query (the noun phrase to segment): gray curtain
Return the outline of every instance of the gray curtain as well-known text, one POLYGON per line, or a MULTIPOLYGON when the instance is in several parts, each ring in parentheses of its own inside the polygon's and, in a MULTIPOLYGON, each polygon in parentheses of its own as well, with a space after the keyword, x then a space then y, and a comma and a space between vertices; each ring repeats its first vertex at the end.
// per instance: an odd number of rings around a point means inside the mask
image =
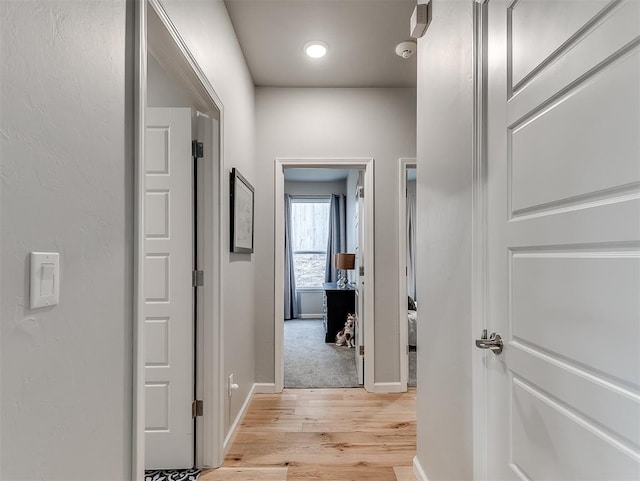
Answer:
POLYGON ((299 314, 296 291, 294 263, 291 230, 291 198, 289 194, 285 194, 284 207, 285 213, 284 220, 285 230, 284 247, 285 251, 284 256, 284 316, 286 320, 297 318, 299 314))
POLYGON ((325 282, 337 282, 338 278, 338 273, 333 261, 335 254, 339 253, 346 252, 346 195, 331 195, 328 243, 325 274, 325 282))
POLYGON ((416 272, 415 274, 416 258, 415 254, 416 246, 416 194, 408 194, 407 199, 406 227, 407 247, 407 283, 408 295, 412 297, 415 301, 416 297, 416 272))

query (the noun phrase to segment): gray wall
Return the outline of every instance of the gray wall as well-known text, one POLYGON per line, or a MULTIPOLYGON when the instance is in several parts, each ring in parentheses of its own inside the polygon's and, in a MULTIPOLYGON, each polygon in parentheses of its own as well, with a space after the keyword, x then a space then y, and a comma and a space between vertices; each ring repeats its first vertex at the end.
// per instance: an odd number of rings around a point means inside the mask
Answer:
POLYGON ((398 322, 398 257, 389 253, 397 252, 397 200, 399 157, 415 157, 415 89, 376 89, 256 88, 257 152, 257 176, 260 180, 256 195, 256 241, 259 251, 256 261, 256 303, 261 307, 256 326, 256 377, 259 382, 274 382, 274 285, 264 280, 274 278, 274 159, 279 157, 300 158, 375 157, 375 259, 376 279, 375 292, 376 382, 399 381, 398 322))
POLYGON ((114 480, 130 478, 131 454, 132 361, 133 129, 133 3, 122 0, 76 2, 62 1, 32 2, 4 0, 0 2, 1 38, 0 133, 2 180, 0 200, 1 317, 1 479, 6 480, 114 480), (29 310, 28 256, 30 251, 60 251, 60 303, 56 307, 29 310))
MULTIPOLYGON (((350 169, 346 183, 346 203, 347 245, 347 252, 356 253, 356 248, 358 245, 358 234, 355 222, 355 217, 358 201, 356 197, 358 181, 360 174, 360 170, 350 169)), ((349 282, 355 282, 357 279, 357 274, 355 270, 347 271, 349 282)))
MULTIPOLYGON (((161 0, 172 20, 223 104, 222 157, 225 173, 235 166, 241 173, 259 192, 262 188, 255 166, 254 135, 255 107, 254 86, 225 7, 222 0, 199 1, 193 0, 161 0)), ((254 290, 255 262, 260 253, 258 247, 253 255, 229 253, 225 241, 229 238, 227 217, 222 216, 224 254, 223 259, 224 345, 224 360, 225 380, 230 373, 234 373, 234 382, 239 383, 239 390, 235 391, 231 400, 225 395, 226 432, 237 415, 255 380, 254 334, 255 313, 254 290)), ((228 182, 224 182, 223 200, 228 198, 228 182)))
MULTIPOLYGON (((0 2, 1 39, 0 134, 2 177, 0 196, 0 271, 1 461, 1 479, 117 480, 130 478, 131 467, 133 216, 133 142, 134 2, 122 0, 63 1, 31 2, 4 0, 0 2), (59 306, 32 311, 28 307, 28 253, 36 250, 61 252, 61 296, 59 306)), ((163 4, 224 104, 224 170, 237 166, 252 183, 257 184, 254 154, 254 88, 223 2, 165 0, 163 4)), ((224 254, 224 337, 226 373, 233 372, 240 387, 224 411, 234 420, 254 381, 254 257, 224 254)), ((227 223, 223 223, 223 238, 228 238, 227 223)))
POLYGON ((413 181, 407 181, 407 186, 406 184, 407 190, 407 192, 410 194, 415 194, 416 192, 416 182, 415 180, 413 181))
POLYGON ((418 350, 417 386, 418 404, 418 441, 417 458, 430 481, 472 479, 471 354, 471 205, 473 87, 472 80, 472 19, 473 1, 432 1, 432 20, 427 32, 418 44, 417 168, 417 286, 420 303, 420 327, 418 331, 418 346, 429 346, 418 350))
POLYGON ((346 185, 345 181, 330 181, 326 182, 306 181, 285 181, 284 188, 285 193, 288 193, 292 195, 319 195, 328 196, 332 194, 346 194, 346 185))
POLYGON ((147 85, 147 107, 186 107, 197 108, 197 103, 193 98, 187 87, 177 81, 174 75, 167 73, 153 56, 149 53, 147 64, 147 74, 148 78, 147 85))

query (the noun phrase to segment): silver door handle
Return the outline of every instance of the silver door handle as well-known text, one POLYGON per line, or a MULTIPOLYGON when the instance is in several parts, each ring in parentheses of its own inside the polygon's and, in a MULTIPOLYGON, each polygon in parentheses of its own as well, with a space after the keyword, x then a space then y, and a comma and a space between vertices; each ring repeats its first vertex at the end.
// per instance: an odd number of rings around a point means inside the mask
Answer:
POLYGON ((496 355, 501 353, 503 349, 503 343, 500 335, 494 332, 487 339, 487 330, 485 329, 482 334, 481 338, 475 341, 476 348, 485 349, 489 349, 496 355))

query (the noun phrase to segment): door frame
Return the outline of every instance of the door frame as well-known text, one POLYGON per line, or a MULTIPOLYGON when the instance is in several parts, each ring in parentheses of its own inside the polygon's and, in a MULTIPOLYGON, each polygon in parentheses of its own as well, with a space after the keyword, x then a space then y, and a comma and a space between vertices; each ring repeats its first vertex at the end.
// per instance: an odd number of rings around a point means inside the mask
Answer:
POLYGON ((487 204, 487 137, 488 91, 487 87, 488 73, 488 0, 475 0, 473 7, 473 43, 472 47, 473 91, 472 150, 472 196, 471 289, 471 329, 469 347, 472 351, 472 414, 473 470, 474 481, 488 481, 488 453, 487 446, 488 426, 487 371, 484 364, 486 351, 475 348, 474 342, 481 334, 488 324, 488 247, 487 243, 488 231, 487 204))
POLYGON ((408 385, 408 373, 409 369, 408 362, 408 332, 407 309, 407 301, 402 301, 408 297, 406 264, 407 250, 406 219, 406 206, 407 172, 408 169, 417 167, 416 158, 399 158, 399 164, 398 217, 398 232, 399 238, 398 250, 399 268, 398 272, 399 288, 399 309, 398 313, 399 329, 400 376, 401 391, 406 393, 408 385))
POLYGON ((223 342, 223 298, 221 291, 223 272, 223 245, 222 233, 224 178, 223 146, 224 110, 222 102, 204 74, 159 0, 137 0, 135 14, 135 63, 134 108, 135 138, 134 195, 134 234, 133 269, 134 281, 133 304, 133 346, 132 447, 132 479, 143 479, 145 467, 145 357, 144 282, 145 238, 144 233, 145 211, 145 155, 147 88, 147 58, 150 45, 147 19, 150 13, 161 23, 162 48, 158 49, 158 55, 179 74, 182 83, 200 103, 219 115, 217 132, 212 132, 213 139, 218 139, 217 165, 205 170, 205 185, 215 192, 210 205, 203 206, 210 209, 213 218, 211 224, 205 227, 213 241, 212 254, 205 267, 211 274, 210 301, 204 308, 211 321, 197 326, 201 338, 197 345, 202 347, 196 354, 196 368, 205 406, 216 406, 200 418, 196 418, 196 466, 201 467, 218 467, 223 461, 223 448, 224 392, 222 388, 224 349, 223 342))
POLYGON ((274 205, 275 209, 274 256, 275 285, 274 290, 274 354, 275 392, 281 392, 284 388, 284 227, 284 168, 325 168, 356 169, 364 171, 365 209, 366 222, 364 247, 365 251, 365 266, 367 270, 364 292, 365 297, 364 342, 365 348, 364 369, 364 388, 370 392, 375 392, 374 381, 374 291, 375 285, 374 272, 374 162, 374 158, 276 158, 274 164, 274 205))

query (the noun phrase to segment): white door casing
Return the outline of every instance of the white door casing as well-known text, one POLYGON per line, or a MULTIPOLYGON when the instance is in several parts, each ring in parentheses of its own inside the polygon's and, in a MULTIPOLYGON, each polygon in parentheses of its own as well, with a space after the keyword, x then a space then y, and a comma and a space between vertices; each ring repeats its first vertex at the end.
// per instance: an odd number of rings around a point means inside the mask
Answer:
POLYGON ((192 270, 193 266, 193 168, 191 153, 191 108, 148 108, 147 114, 146 148, 145 251, 144 315, 145 323, 145 464, 147 469, 172 469, 192 467, 194 462, 193 442, 194 430, 192 407, 194 384, 194 339, 192 270))
MULTIPOLYGON (((282 321, 284 317, 284 168, 325 168, 358 169, 364 171, 364 189, 367 196, 364 209, 367 213, 367 219, 372 219, 366 224, 365 247, 365 264, 373 267, 373 243, 374 163, 374 158, 331 158, 327 159, 307 158, 290 159, 276 158, 274 162, 274 190, 275 218, 274 227, 275 237, 274 268, 275 272, 274 303, 274 391, 281 392, 284 387, 284 325, 282 321)), ((366 316, 361 321, 364 325, 364 342, 366 349, 364 363, 365 368, 364 377, 364 387, 369 391, 374 391, 374 311, 373 294, 375 282, 375 274, 372 267, 367 275, 366 292, 364 298, 366 316)))
POLYGON ((640 2, 599 0, 550 2, 491 0, 488 4, 488 86, 487 230, 489 295, 487 328, 502 335, 505 345, 501 355, 487 351, 482 360, 487 384, 486 478, 492 480, 640 480, 640 212, 640 2))

